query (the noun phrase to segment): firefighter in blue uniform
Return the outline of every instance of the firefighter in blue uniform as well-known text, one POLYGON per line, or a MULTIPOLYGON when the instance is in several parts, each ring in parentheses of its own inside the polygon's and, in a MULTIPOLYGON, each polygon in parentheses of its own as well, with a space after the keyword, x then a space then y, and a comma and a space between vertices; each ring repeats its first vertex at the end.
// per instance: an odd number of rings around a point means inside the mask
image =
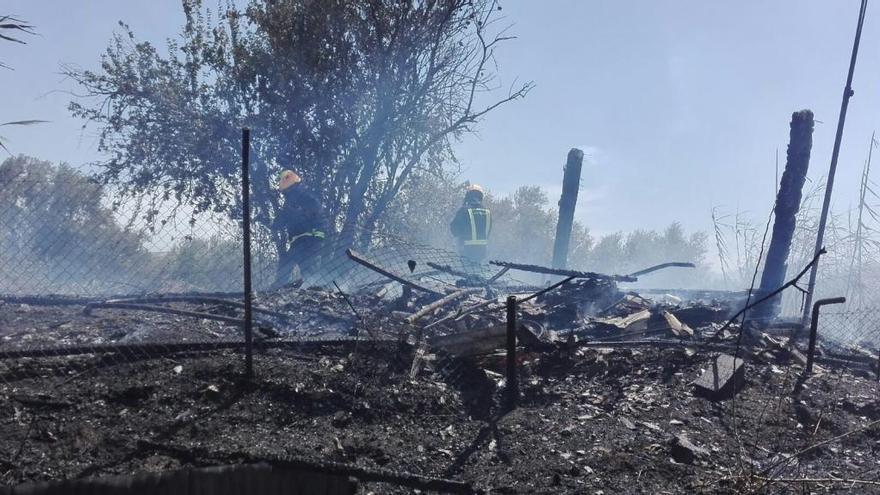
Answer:
POLYGON ((284 241, 284 246, 279 253, 278 265, 274 289, 300 280, 292 280, 295 267, 299 267, 300 278, 306 280, 317 273, 320 267, 320 257, 327 231, 328 223, 327 217, 318 195, 303 184, 300 176, 291 170, 283 170, 279 176, 278 188, 285 199, 272 224, 272 228, 284 241))
POLYGON ((459 253, 464 257, 478 263, 483 261, 486 257, 489 236, 491 231, 491 211, 483 206, 484 192, 480 185, 472 184, 467 187, 463 204, 456 213, 450 225, 451 231, 458 243, 459 253))

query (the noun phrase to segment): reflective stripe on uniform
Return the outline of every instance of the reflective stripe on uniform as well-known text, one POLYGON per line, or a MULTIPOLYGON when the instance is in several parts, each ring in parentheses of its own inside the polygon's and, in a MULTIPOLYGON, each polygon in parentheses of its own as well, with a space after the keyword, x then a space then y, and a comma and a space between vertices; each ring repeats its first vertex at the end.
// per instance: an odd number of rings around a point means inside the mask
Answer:
POLYGON ((486 219, 486 239, 488 239, 488 237, 491 231, 491 210, 486 209, 485 211, 486 219))
POLYGON ((476 225, 474 213, 475 208, 468 208, 468 212, 471 232, 471 236, 470 240, 464 242, 466 243, 471 242, 478 240, 476 229, 476 225))
POLYGON ((483 208, 467 208, 470 224, 471 235, 469 239, 464 241, 464 245, 487 245, 489 241, 487 241, 491 226, 491 214, 490 210, 483 208), (482 213, 485 219, 485 231, 482 236, 477 234, 477 228, 475 214, 478 211, 482 213))

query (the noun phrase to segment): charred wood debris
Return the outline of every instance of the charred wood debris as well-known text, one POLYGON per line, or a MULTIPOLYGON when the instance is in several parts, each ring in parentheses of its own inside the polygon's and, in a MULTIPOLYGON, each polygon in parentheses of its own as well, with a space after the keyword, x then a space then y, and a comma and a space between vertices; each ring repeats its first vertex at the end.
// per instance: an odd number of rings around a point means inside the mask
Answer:
MULTIPOLYGON (((367 255, 349 249, 346 254, 353 262, 379 275, 378 280, 345 291, 334 281, 335 289, 291 287, 258 294, 254 304, 255 346, 261 349, 354 344, 365 341, 401 343, 398 349, 412 358, 412 377, 447 360, 468 361, 495 377, 499 356, 503 360, 506 341, 506 298, 517 296, 516 344, 524 353, 553 356, 583 348, 683 348, 688 355, 705 354, 715 362, 706 376, 694 378, 695 393, 719 399, 729 396, 742 380, 741 362, 755 356, 771 357, 807 366, 806 343, 799 320, 778 318, 770 320, 745 318, 744 309, 753 307, 746 292, 684 290, 622 290, 618 284, 636 282, 639 277, 667 268, 693 268, 694 264, 678 262, 663 263, 626 275, 612 275, 500 261, 488 263, 497 270, 489 276, 443 264, 410 260, 405 267, 384 266, 367 255), (544 285, 517 284, 508 274, 519 271, 544 276, 544 285)), ((3 296, 2 302, 22 305, 84 305, 83 314, 90 315, 106 310, 172 315, 216 322, 209 341, 171 344, 172 335, 153 335, 117 342, 100 338, 74 340, 48 332, 19 346, 7 341, 0 351, 0 359, 7 359, 117 352, 120 346, 143 347, 150 352, 171 353, 242 347, 241 329, 245 326, 242 303, 229 299, 241 294, 166 294, 95 299, 3 296)), ((843 345, 820 338, 815 350, 816 368, 821 372, 822 363, 847 365, 880 374, 876 352, 868 345, 843 345)))
MULTIPOLYGON (((682 347, 688 355, 709 354, 715 363, 705 375, 694 380, 695 392, 716 399, 725 398, 742 384, 742 360, 756 356, 806 364, 806 340, 795 340, 800 333, 800 322, 793 319, 751 319, 738 309, 755 307, 747 292, 684 290, 624 291, 617 284, 638 281, 638 277, 667 268, 694 268, 692 263, 671 262, 649 267, 627 275, 612 275, 500 261, 489 262, 499 270, 491 278, 428 261, 425 265, 432 271, 418 272, 415 261, 410 261, 408 270, 395 270, 352 250, 347 253, 352 260, 386 277, 388 281, 374 288, 373 296, 384 301, 393 335, 405 335, 407 343, 415 348, 413 373, 450 357, 481 363, 495 363, 505 352, 505 300, 508 295, 518 295, 517 345, 526 352, 535 352, 549 356, 586 347, 682 347), (512 285, 504 278, 512 270, 544 275, 555 281, 540 285, 512 285), (456 281, 440 286, 430 274, 439 272, 452 276, 456 281)), ((852 344, 845 347, 831 340, 824 340, 816 352, 816 361, 877 371, 877 356, 866 347, 852 344)))
MULTIPOLYGON (((445 382, 462 391, 462 407, 468 411, 489 411, 499 386, 506 385, 505 367, 513 361, 527 378, 536 369, 556 369, 558 363, 644 356, 635 348, 660 350, 655 356, 700 363, 684 378, 694 400, 718 401, 736 397, 748 382, 752 388, 778 372, 781 364, 807 368, 806 336, 798 321, 750 319, 744 310, 775 294, 751 298, 744 292, 650 290, 630 291, 620 287, 656 270, 693 266, 686 263, 667 263, 621 276, 495 261, 480 271, 411 260, 398 266, 384 265, 367 255, 349 249, 348 258, 377 276, 363 284, 332 283, 333 288, 291 287, 256 294, 253 310, 256 349, 295 349, 298 358, 344 370, 346 366, 320 355, 329 348, 346 348, 347 361, 355 359, 358 352, 369 353, 370 343, 412 381, 445 382), (512 361, 508 357, 508 299, 516 297, 516 346, 521 354, 512 361), (545 276, 543 284, 526 285, 510 275, 519 271, 545 276)), ((0 344, 0 359, 45 358, 118 352, 152 356, 242 348, 243 309, 236 293, 131 296, 90 300, 50 297, 3 297, 0 306, 15 307, 13 313, 42 315, 31 307, 43 305, 58 307, 57 314, 45 314, 46 322, 71 317, 70 307, 81 307, 90 320, 104 312, 141 317, 123 321, 129 332, 120 339, 97 330, 92 336, 86 326, 73 337, 63 323, 40 333, 25 332, 0 344), (188 329, 211 337, 197 342, 196 333, 170 346, 181 327, 162 323, 170 317, 200 322, 188 329)), ((840 363, 869 371, 873 381, 878 356, 864 347, 844 347, 819 337, 812 372, 819 374, 840 363)), ((667 450, 676 462, 691 465, 705 463, 709 452, 683 434, 669 439, 667 450)), ((645 378, 634 362, 615 370, 614 377, 639 384, 645 378)), ((623 427, 633 431, 639 425, 621 415, 623 427)), ((532 384, 525 388, 526 395, 536 393, 532 384)), ((280 360, 286 354, 269 354, 280 360)))

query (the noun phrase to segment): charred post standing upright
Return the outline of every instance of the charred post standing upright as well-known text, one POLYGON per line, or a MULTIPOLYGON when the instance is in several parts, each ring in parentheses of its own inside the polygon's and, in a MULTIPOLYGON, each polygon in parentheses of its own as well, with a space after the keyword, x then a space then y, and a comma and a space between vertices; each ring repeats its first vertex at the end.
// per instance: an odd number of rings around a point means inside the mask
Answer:
POLYGON ((253 358, 252 289, 251 266, 251 227, 249 166, 250 132, 249 128, 242 128, 242 171, 243 247, 244 324, 245 342, 245 363, 247 380, 253 378, 253 358))
POLYGON ((516 360, 516 351, 517 337, 516 339, 517 325, 516 318, 517 300, 516 296, 508 296, 506 303, 506 376, 505 397, 506 407, 510 410, 515 408, 519 399, 519 391, 516 360))
MULTIPOLYGON (((763 294, 770 293, 784 283, 787 267, 786 261, 789 255, 792 240, 796 225, 796 216, 800 206, 803 186, 805 182, 809 164, 814 126, 814 116, 811 110, 802 110, 793 113, 790 125, 790 139, 787 151, 786 165, 781 180, 774 209, 775 217, 772 235, 761 280, 759 292, 763 294)), ((755 308, 754 316, 758 318, 772 318, 778 315, 780 302, 778 295, 755 308)))
POLYGON ((569 151, 564 171, 562 194, 559 203, 559 212, 553 253, 552 268, 565 268, 567 264, 567 259, 575 210, 577 202, 584 153, 580 149, 574 148, 569 151))

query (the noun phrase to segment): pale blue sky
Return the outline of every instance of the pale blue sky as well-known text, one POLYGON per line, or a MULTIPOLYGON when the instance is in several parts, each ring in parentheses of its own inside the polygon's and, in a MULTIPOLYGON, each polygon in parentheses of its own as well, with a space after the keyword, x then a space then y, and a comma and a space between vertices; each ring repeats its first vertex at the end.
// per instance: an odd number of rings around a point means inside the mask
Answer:
MULTIPOLYGON (((556 201, 565 157, 569 147, 580 146, 591 155, 577 216, 599 234, 642 227, 660 228, 677 219, 689 229, 711 229, 709 214, 713 205, 749 210, 759 219, 773 206, 774 154, 777 147, 783 164, 791 111, 812 108, 817 120, 810 176, 819 177, 827 171, 858 8, 858 0, 752 0, 736 2, 710 2, 703 0, 505 1, 503 12, 517 37, 498 50, 501 84, 506 88, 515 79, 534 80, 537 86, 526 99, 499 109, 483 123, 479 137, 468 137, 457 147, 466 177, 500 194, 524 184, 544 185, 556 201)), ((1 44, 0 59, 16 69, 0 71, 0 121, 40 118, 53 122, 35 127, 2 129, 12 151, 77 165, 96 159, 94 132, 83 133, 65 109, 72 86, 57 73, 62 62, 94 69, 119 19, 129 23, 140 38, 158 43, 178 32, 183 17, 178 0, 4 0, 1 13, 12 13, 33 23, 40 35, 28 38, 28 45, 1 44)), ((880 7, 869 7, 835 191, 835 205, 844 209, 856 199, 859 175, 872 131, 878 126, 880 103, 880 7)))

